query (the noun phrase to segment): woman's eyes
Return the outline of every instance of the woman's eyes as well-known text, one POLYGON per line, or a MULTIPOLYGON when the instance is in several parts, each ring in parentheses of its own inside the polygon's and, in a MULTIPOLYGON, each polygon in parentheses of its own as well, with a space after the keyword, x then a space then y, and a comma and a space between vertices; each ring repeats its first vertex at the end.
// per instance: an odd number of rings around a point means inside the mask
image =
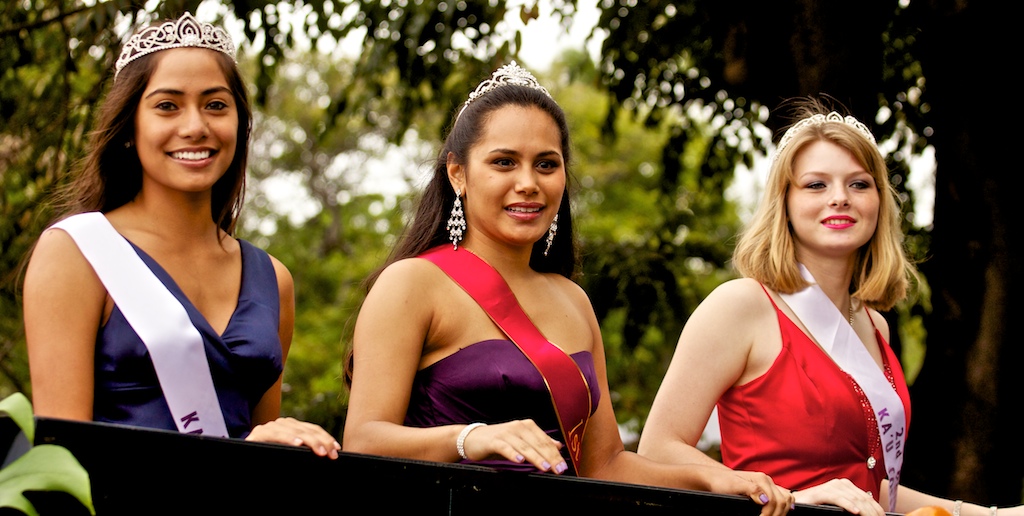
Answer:
MULTIPOLYGON (((868 189, 872 187, 870 183, 866 181, 862 180, 856 180, 852 182, 848 185, 856 189, 868 189)), ((826 183, 821 181, 815 181, 805 185, 805 188, 812 189, 822 189, 827 187, 826 183)))
MULTIPOLYGON (((205 105, 205 109, 213 111, 222 111, 230 107, 228 103, 220 100, 216 100, 210 102, 205 105)), ((155 108, 162 111, 173 111, 178 109, 178 107, 173 101, 161 101, 156 104, 155 108)))

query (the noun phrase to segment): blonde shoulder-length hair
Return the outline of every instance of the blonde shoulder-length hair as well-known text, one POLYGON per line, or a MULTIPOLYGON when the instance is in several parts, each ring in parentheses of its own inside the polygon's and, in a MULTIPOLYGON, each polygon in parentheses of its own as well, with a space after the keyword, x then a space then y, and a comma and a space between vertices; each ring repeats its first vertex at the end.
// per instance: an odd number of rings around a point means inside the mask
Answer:
MULTIPOLYGON (((793 180, 793 165, 796 156, 803 147, 815 141, 828 141, 848 150, 874 179, 880 199, 876 230, 869 242, 860 248, 857 254, 851 287, 852 295, 876 310, 888 310, 907 296, 911 283, 918 279, 916 268, 906 255, 901 227, 901 206, 890 180, 885 160, 874 142, 867 139, 857 128, 842 121, 828 121, 820 124, 809 124, 801 128, 773 158, 762 200, 751 221, 741 233, 733 254, 732 262, 739 274, 756 280, 779 293, 793 293, 809 285, 800 275, 787 208, 787 195, 793 180)), ((795 105, 799 120, 829 112, 819 100, 808 99, 795 105)))

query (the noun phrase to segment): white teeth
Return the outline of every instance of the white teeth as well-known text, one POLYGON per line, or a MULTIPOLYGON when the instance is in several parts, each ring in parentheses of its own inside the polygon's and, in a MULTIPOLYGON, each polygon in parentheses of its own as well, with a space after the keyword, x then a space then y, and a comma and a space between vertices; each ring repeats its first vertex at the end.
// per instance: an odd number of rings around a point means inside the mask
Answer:
POLYGON ((206 150, 198 152, 175 152, 170 155, 175 159, 188 160, 201 160, 209 158, 210 154, 210 150, 206 150))
POLYGON ((853 222, 848 220, 842 219, 828 219, 823 222, 826 224, 832 225, 849 223, 853 222))
POLYGON ((530 213, 536 212, 540 211, 540 208, 531 208, 513 207, 509 207, 508 210, 513 212, 530 213))

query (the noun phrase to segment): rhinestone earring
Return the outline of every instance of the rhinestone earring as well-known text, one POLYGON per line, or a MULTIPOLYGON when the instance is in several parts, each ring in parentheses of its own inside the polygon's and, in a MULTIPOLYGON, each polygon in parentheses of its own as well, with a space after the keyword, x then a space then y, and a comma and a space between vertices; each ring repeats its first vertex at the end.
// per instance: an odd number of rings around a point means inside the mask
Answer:
POLYGON ((544 256, 548 256, 548 254, 552 245, 558 228, 557 224, 558 218, 558 214, 556 214, 549 228, 547 235, 546 243, 546 247, 544 252, 544 256))
POLYGON ((458 244, 464 237, 464 233, 467 227, 461 200, 461 190, 456 188, 456 195, 451 212, 450 218, 448 219, 446 228, 449 232, 449 238, 453 244, 453 249, 458 250, 458 244))

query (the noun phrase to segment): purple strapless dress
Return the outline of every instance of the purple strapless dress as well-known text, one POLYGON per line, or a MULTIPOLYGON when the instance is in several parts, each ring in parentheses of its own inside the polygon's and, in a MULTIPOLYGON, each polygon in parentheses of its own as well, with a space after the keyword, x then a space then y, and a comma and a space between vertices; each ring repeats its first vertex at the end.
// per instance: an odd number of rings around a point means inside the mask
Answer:
MULTIPOLYGON (((509 340, 487 340, 468 346, 416 373, 404 425, 412 427, 430 427, 477 422, 498 423, 521 419, 532 419, 554 439, 565 442, 543 377, 516 345, 509 340)), ((571 355, 587 380, 590 390, 592 411, 596 410, 600 397, 592 355, 585 351, 571 355)), ((504 460, 462 461, 462 463, 484 465, 506 470, 537 472, 536 468, 529 463, 519 464, 504 460)), ((575 474, 565 446, 561 451, 571 469, 566 473, 575 474)))

